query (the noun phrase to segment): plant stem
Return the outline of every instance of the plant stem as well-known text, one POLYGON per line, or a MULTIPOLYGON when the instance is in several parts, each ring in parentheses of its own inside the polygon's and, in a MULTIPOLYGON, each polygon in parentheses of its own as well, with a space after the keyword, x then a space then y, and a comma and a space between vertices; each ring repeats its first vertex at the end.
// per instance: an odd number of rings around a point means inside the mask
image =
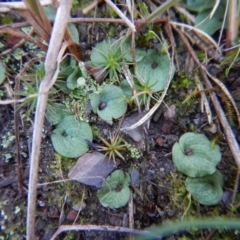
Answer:
POLYGON ((116 226, 98 225, 61 225, 51 238, 50 240, 52 240, 56 239, 59 234, 63 232, 70 231, 91 231, 89 230, 97 231, 101 231, 116 232, 120 232, 136 234, 148 234, 148 231, 140 230, 116 226))
POLYGON ((36 186, 38 178, 38 170, 40 150, 42 130, 49 91, 56 77, 57 77, 55 73, 57 60, 56 60, 59 52, 69 16, 72 2, 72 0, 61 0, 57 12, 53 29, 45 62, 45 68, 46 74, 40 86, 38 99, 37 103, 35 119, 34 124, 33 141, 31 154, 30 161, 29 186, 28 198, 27 217, 27 228, 26 239, 31 240, 35 239, 35 216, 36 196, 37 190, 36 186))

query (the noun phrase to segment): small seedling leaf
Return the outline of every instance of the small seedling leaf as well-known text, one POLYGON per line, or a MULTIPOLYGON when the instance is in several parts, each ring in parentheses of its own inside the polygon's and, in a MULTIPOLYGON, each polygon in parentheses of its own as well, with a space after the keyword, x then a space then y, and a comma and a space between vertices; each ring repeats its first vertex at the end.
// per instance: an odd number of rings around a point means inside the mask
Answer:
POLYGON ((86 139, 87 139, 92 142, 92 131, 90 127, 86 122, 82 121, 76 121, 75 117, 73 116, 66 116, 61 123, 59 123, 51 136, 52 142, 55 150, 60 154, 66 157, 73 158, 79 157, 88 151, 88 146, 85 140, 86 139))
POLYGON ((125 100, 125 96, 123 92, 119 87, 112 85, 105 85, 102 90, 100 94, 98 95, 95 94, 91 96, 91 104, 94 112, 98 114, 103 120, 110 121, 114 118, 114 119, 118 119, 120 117, 126 112, 127 108, 127 104, 125 100))
POLYGON ((1 85, 3 81, 4 81, 6 77, 5 73, 6 71, 4 66, 0 60, 0 83, 1 85))
POLYGON ((148 83, 148 84, 152 91, 156 92, 158 91, 162 91, 164 88, 166 84, 168 79, 169 69, 170 66, 168 57, 165 53, 165 55, 161 55, 156 52, 152 50, 149 50, 146 55, 141 61, 137 62, 136 66, 137 72, 137 76, 142 84, 148 83))
POLYGON ((220 162, 221 158, 221 154, 220 149, 218 145, 211 146, 211 143, 205 135, 201 134, 191 133, 189 132, 182 135, 178 143, 175 143, 172 150, 173 161, 176 166, 178 170, 190 177, 200 177, 214 173, 216 170, 216 165, 220 162))
POLYGON ((129 186, 130 182, 130 178, 129 174, 121 170, 116 170, 107 178, 103 185, 101 189, 98 190, 97 195, 98 198, 100 202, 104 207, 108 207, 112 209, 118 208, 122 207, 126 205, 129 199, 130 195, 130 191, 129 186))
POLYGON ((190 192, 193 198, 194 199, 200 203, 204 205, 208 205, 208 206, 217 204, 221 201, 223 194, 223 189, 222 191, 223 183, 223 178, 222 174, 218 171, 217 170, 214 174, 199 178, 192 178, 188 177, 186 180, 186 187, 189 192, 190 192))
POLYGON ((77 81, 80 76, 81 78, 81 71, 79 67, 77 66, 75 66, 73 71, 72 74, 69 75, 67 79, 67 87, 72 90, 73 90, 78 87, 78 83, 77 81))
POLYGON ((74 42, 78 44, 79 44, 79 35, 78 31, 76 27, 73 23, 69 23, 68 25, 68 29, 74 42))

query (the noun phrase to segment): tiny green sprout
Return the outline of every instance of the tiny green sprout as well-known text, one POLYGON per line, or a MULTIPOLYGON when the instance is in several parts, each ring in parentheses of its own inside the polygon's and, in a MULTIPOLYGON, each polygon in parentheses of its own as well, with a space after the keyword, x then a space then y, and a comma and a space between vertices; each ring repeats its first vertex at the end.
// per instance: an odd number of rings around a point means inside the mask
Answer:
POLYGON ((99 150, 105 152, 105 155, 109 157, 109 159, 112 159, 116 164, 116 158, 117 156, 121 158, 122 160, 126 160, 125 159, 121 153, 122 151, 126 150, 126 145, 123 140, 121 136, 117 135, 116 136, 112 135, 110 135, 110 142, 109 142, 100 136, 99 137, 101 140, 105 145, 106 146, 98 146, 99 150))

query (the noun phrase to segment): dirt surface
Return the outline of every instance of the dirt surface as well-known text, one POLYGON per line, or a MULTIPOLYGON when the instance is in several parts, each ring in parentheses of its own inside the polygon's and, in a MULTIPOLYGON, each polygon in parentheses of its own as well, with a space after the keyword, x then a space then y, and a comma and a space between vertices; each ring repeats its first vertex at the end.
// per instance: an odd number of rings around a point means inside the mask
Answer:
MULTIPOLYGON (((238 190, 235 204, 231 205, 231 199, 236 177, 237 167, 222 131, 219 121, 214 111, 214 124, 209 127, 206 114, 201 112, 199 95, 192 99, 186 104, 181 104, 187 95, 195 89, 193 79, 186 88, 181 72, 176 72, 164 102, 152 118, 147 129, 147 134, 139 144, 123 134, 124 139, 134 145, 143 155, 138 158, 130 157, 126 152, 127 160, 118 159, 119 163, 116 169, 122 169, 131 174, 131 187, 132 200, 124 207, 114 210, 102 207, 97 197, 97 188, 86 186, 75 181, 65 181, 68 177, 68 172, 78 159, 68 159, 57 154, 52 146, 51 135, 54 128, 46 120, 43 131, 39 171, 36 208, 36 239, 48 240, 61 224, 79 224, 86 225, 90 224, 125 227, 132 227, 139 230, 156 224, 184 218, 219 217, 217 216, 239 217, 239 197, 238 190), (192 131, 205 134, 211 141, 216 137, 222 153, 222 159, 217 169, 224 175, 224 195, 222 200, 219 204, 212 206, 204 206, 193 200, 189 202, 184 182, 186 177, 177 170, 172 161, 172 147, 179 139, 182 134, 192 131), (168 118, 167 111, 171 105, 175 109, 172 118, 168 118), (129 218, 133 211, 133 226, 129 225, 129 218), (216 127, 216 131, 211 129, 216 127)), ((31 150, 33 113, 29 118, 24 117, 25 108, 20 112, 20 116, 19 143, 23 168, 22 172, 24 193, 21 197, 18 187, 16 156, 16 138, 14 128, 14 105, 1 105, 0 112, 0 210, 0 224, 1 228, 0 239, 25 239, 29 164, 29 154, 31 150)), ((84 33, 81 36, 81 44, 86 54, 85 61, 89 60, 90 50, 95 44, 106 37, 110 29, 115 28, 120 32, 124 27, 98 24, 95 26, 84 24, 78 30, 84 33), (94 28, 89 35, 85 29, 94 28), (94 31, 98 32, 95 36, 94 31)), ((219 232, 210 229, 202 231, 195 230, 179 232, 163 239, 240 239, 238 232, 223 230, 219 232), (207 238, 212 234, 213 238, 207 238)), ((127 239, 131 236, 125 233, 117 232, 84 231, 76 232, 62 233, 58 239, 80 239, 84 240, 99 239, 127 239)), ((216 73, 231 91, 239 107, 240 101, 237 89, 240 89, 237 67, 232 70, 229 78, 224 77, 222 69, 216 73)), ((107 138, 107 132, 114 132, 118 127, 119 121, 117 120, 110 126, 91 112, 90 117, 92 126, 94 126, 107 138)), ((185 62, 189 54, 180 42, 178 47, 180 52, 179 57, 180 69, 186 69, 185 62)), ((232 128, 239 143, 239 131, 236 126, 236 121, 233 116, 232 128)), ((9 80, 14 88, 14 75, 12 71, 9 80)), ((130 116, 138 110, 129 110, 125 116, 130 116)), ((157 47, 154 41, 149 44, 152 48, 157 47)), ((7 91, 5 86, 1 86, 1 90, 7 91)), ((3 98, 9 98, 6 93, 3 98)), ((27 50, 24 45, 23 51, 27 50)), ((9 64, 14 64, 10 60, 9 64)))

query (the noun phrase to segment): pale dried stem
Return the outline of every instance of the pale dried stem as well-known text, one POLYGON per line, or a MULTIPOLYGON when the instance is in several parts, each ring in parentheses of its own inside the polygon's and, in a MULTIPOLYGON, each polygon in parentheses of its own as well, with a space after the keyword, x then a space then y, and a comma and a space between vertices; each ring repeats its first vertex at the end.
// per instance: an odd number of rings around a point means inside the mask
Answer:
MULTIPOLYGON (((203 88, 202 82, 200 82, 199 77, 198 78, 197 74, 195 74, 194 77, 199 91, 201 91, 201 96, 203 104, 204 105, 208 120, 208 123, 211 124, 212 124, 213 120, 212 117, 212 113, 210 108, 209 103, 206 96, 205 92, 202 92, 203 88)), ((202 111, 203 113, 203 109, 201 109, 202 111)))
POLYGON ((226 41, 227 48, 231 47, 233 41, 236 37, 238 32, 238 12, 237 14, 238 8, 238 1, 236 0, 230 0, 229 3, 228 16, 227 33, 227 43, 226 41))
POLYGON ((114 232, 118 232, 136 234, 148 234, 149 232, 147 231, 139 230, 128 228, 116 226, 112 226, 102 225, 103 226, 97 225, 61 225, 51 238, 50 240, 52 240, 56 239, 59 234, 63 232, 70 231, 101 231, 114 232))
POLYGON ((218 46, 220 46, 220 43, 222 39, 223 32, 225 28, 225 25, 228 11, 229 5, 229 0, 227 0, 226 3, 226 7, 223 20, 219 36, 218 41, 218 46))
MULTIPOLYGON (((6 12, 10 11, 11 10, 16 10, 27 9, 26 4, 25 6, 24 2, 3 2, 5 3, 0 3, 0 12, 4 12, 2 11, 3 9, 5 13, 6 12)), ((52 0, 39 0, 41 5, 43 6, 48 5, 50 5, 52 2, 52 0)))
POLYGON ((36 110, 34 125, 33 140, 30 162, 29 185, 28 199, 27 216, 27 234, 26 239, 31 240, 35 239, 35 214, 37 181, 38 177, 38 170, 40 150, 42 130, 49 91, 52 85, 55 81, 57 77, 58 72, 56 68, 57 61, 63 38, 70 12, 72 1, 70 0, 60 0, 59 8, 58 8, 53 29, 48 51, 46 56, 45 65, 45 77, 41 83, 39 91, 39 95, 37 103, 36 110))
POLYGON ((34 98, 39 96, 39 94, 31 94, 26 97, 21 99, 4 100, 0 100, 0 105, 6 105, 16 103, 20 103, 26 101, 27 99, 34 98))
POLYGON ((136 31, 134 23, 131 22, 123 13, 113 2, 109 0, 105 0, 105 1, 118 15, 125 23, 134 33, 136 31))

